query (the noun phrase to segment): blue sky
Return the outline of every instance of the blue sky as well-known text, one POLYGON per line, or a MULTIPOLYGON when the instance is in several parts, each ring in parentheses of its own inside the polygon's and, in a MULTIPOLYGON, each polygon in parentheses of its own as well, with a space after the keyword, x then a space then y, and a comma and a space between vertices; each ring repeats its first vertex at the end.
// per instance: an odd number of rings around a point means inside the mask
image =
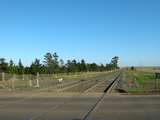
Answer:
POLYGON ((57 52, 61 58, 65 60, 70 59, 79 59, 83 58, 90 62, 104 63, 109 62, 112 57, 116 55, 120 57, 120 65, 123 66, 134 65, 149 66, 160 65, 160 53, 159 55, 160 47, 160 0, 0 0, 0 57, 4 57, 8 59, 12 59, 17 62, 20 57, 25 65, 30 64, 36 57, 42 59, 44 54, 47 52, 57 52))

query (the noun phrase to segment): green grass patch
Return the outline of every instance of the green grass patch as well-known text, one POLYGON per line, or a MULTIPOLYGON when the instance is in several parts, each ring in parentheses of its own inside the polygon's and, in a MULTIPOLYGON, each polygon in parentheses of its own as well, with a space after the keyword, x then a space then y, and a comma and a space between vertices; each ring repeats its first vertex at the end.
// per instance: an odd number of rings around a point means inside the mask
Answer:
POLYGON ((144 89, 142 88, 128 88, 128 92, 130 93, 141 94, 139 93, 144 93, 144 89))
POLYGON ((142 94, 151 90, 154 89, 155 81, 155 74, 150 72, 139 71, 135 70, 127 70, 126 72, 125 70, 123 77, 125 81, 127 87, 127 91, 130 93, 140 94, 140 93, 142 94))
POLYGON ((153 73, 137 72, 135 74, 136 81, 140 84, 142 85, 149 81, 151 81, 155 79, 155 77, 153 73))

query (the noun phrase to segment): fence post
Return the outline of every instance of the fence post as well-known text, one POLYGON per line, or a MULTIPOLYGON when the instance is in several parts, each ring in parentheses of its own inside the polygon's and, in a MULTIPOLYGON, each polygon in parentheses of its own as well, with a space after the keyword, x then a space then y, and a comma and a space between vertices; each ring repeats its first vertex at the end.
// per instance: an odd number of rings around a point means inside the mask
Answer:
POLYGON ((56 80, 58 78, 58 74, 56 73, 54 73, 56 80))
POLYGON ((159 79, 157 79, 157 92, 159 89, 159 79))
POLYGON ((40 87, 39 82, 39 73, 37 73, 37 77, 36 81, 37 79, 36 83, 37 83, 36 87, 40 87))
POLYGON ((22 76, 22 80, 24 81, 25 80, 24 77, 24 73, 22 76))
POLYGON ((6 73, 2 72, 2 80, 4 83, 5 79, 5 74, 6 73))
POLYGON ((32 77, 30 73, 28 79, 29 77, 29 87, 32 87, 32 77))
POLYGON ((155 90, 157 90, 157 78, 155 76, 155 90))
POLYGON ((32 80, 29 80, 29 87, 32 87, 32 80))
POLYGON ((15 82, 14 84, 16 77, 16 75, 14 73, 12 80, 11 78, 12 84, 12 90, 16 89, 15 88, 15 82))

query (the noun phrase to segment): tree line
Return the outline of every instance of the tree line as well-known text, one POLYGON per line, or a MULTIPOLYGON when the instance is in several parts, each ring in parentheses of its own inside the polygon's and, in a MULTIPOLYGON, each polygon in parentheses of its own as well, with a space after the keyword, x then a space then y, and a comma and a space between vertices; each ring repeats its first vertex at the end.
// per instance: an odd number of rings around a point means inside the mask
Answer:
POLYGON ((66 73, 70 74, 68 73, 82 72, 103 71, 107 71, 116 69, 120 68, 118 66, 118 62, 119 58, 120 57, 116 56, 111 59, 111 62, 104 65, 105 64, 99 64, 101 65, 94 63, 85 63, 87 62, 83 59, 80 61, 74 60, 76 59, 71 60, 67 60, 66 63, 65 63, 63 59, 59 59, 59 57, 56 52, 54 54, 50 53, 46 53, 42 62, 38 59, 36 58, 34 61, 30 66, 24 66, 22 63, 21 59, 20 58, 18 64, 15 64, 12 59, 8 62, 7 63, 5 58, 0 58, 0 72, 4 72, 12 74, 38 74, 36 73, 45 74, 51 74, 66 73))

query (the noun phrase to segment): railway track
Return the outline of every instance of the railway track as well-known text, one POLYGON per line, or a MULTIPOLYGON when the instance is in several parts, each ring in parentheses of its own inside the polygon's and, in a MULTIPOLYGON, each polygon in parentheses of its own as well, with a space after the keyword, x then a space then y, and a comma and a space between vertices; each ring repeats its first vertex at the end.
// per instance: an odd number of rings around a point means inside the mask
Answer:
POLYGON ((95 78, 88 80, 82 81, 78 83, 73 85, 74 86, 70 86, 67 88, 65 88, 59 91, 63 92, 73 92, 86 93, 91 92, 95 93, 96 92, 103 93, 103 92, 106 87, 106 85, 110 84, 111 81, 113 81, 115 75, 116 77, 117 73, 113 73, 111 74, 106 75, 108 76, 103 76, 95 78))
POLYGON ((86 114, 87 115, 83 115, 85 116, 80 120, 89 120, 90 115, 96 110, 104 99, 105 95, 110 94, 108 93, 112 93, 110 92, 115 88, 118 83, 120 79, 121 73, 119 73, 112 82, 108 85, 104 91, 104 92, 100 98, 98 100, 93 106, 86 114))
MULTIPOLYGON (((107 79, 108 80, 106 77, 105 79, 106 75, 102 75, 104 76, 99 76, 92 78, 88 79, 87 77, 87 79, 83 79, 74 81, 69 81, 55 84, 52 86, 45 88, 43 88, 36 91, 43 92, 47 91, 60 92, 83 92, 92 87, 93 86, 94 86, 100 82, 101 82, 107 79)), ((109 76, 113 74, 114 73, 108 73, 107 77, 108 76, 109 76)))
POLYGON ((115 73, 111 75, 110 75, 106 78, 104 78, 106 79, 102 81, 97 84, 86 91, 84 92, 97 93, 103 93, 106 88, 106 86, 107 86, 115 79, 118 74, 119 73, 115 73))

